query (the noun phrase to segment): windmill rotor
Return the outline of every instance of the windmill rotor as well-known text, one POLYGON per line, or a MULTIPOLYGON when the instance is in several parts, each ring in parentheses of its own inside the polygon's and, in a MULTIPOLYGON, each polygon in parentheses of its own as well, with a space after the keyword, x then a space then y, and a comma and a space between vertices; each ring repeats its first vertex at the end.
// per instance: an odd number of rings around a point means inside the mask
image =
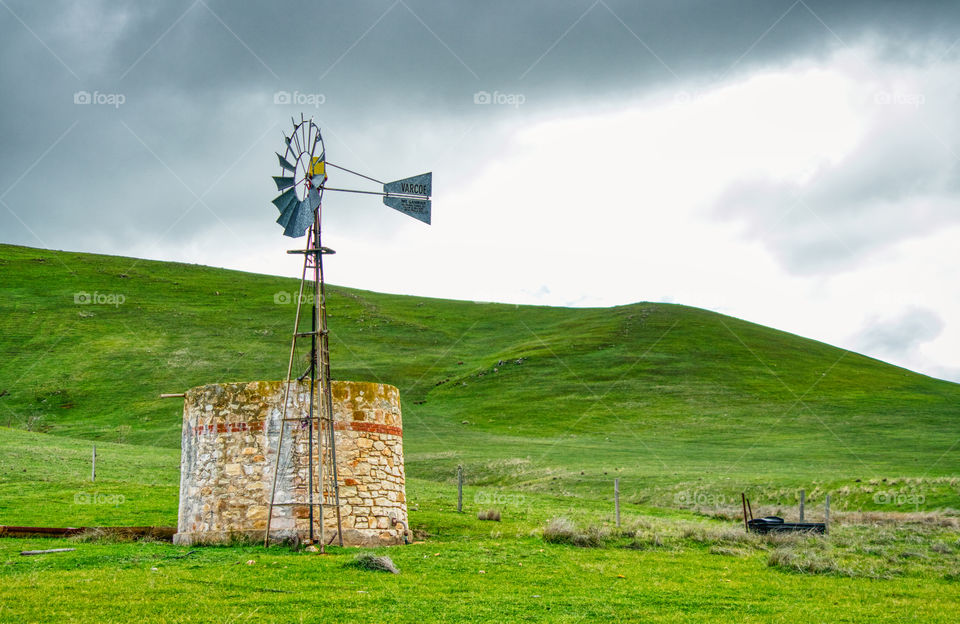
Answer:
POLYGON ((291 136, 284 136, 285 148, 283 155, 276 153, 282 175, 272 177, 280 194, 272 202, 280 212, 277 223, 284 227, 284 235, 294 238, 302 237, 314 221, 317 209, 320 205, 323 186, 326 180, 324 143, 319 129, 312 119, 295 122, 291 136))

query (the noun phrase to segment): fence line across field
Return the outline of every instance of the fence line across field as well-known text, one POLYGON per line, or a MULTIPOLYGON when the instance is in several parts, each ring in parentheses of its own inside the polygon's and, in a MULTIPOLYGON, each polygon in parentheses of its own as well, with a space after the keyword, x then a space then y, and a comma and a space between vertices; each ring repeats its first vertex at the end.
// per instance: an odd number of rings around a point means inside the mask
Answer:
MULTIPOLYGON (((620 493, 621 477, 613 477, 613 519, 616 527, 620 528, 622 524, 620 493)), ((456 508, 458 513, 463 513, 463 498, 465 471, 463 464, 458 464, 456 468, 457 499, 456 508)), ((748 520, 754 519, 752 505, 746 494, 742 492, 741 497, 743 523, 745 529, 749 530, 748 520)), ((807 507, 806 489, 799 489, 797 513, 800 523, 806 523, 807 507)), ((824 493, 823 520, 823 533, 829 533, 831 498, 830 493, 824 493)), ((474 487, 481 492, 486 489, 511 492, 499 498, 520 496, 522 498, 524 490, 479 485, 474 487)), ((498 502, 497 495, 491 498, 482 496, 478 492, 474 502, 483 506, 496 506, 498 502), (483 501, 475 500, 479 498, 487 499, 483 501)), ((596 484, 597 480, 589 479, 562 479, 560 483, 596 484)), ((690 509, 692 507, 663 505, 668 508, 690 509)), ((716 509, 736 508, 732 506, 715 505, 716 509)), ((503 502, 502 505, 519 504, 515 502, 503 502)), ((571 502, 575 504, 576 498, 571 495, 571 502)))

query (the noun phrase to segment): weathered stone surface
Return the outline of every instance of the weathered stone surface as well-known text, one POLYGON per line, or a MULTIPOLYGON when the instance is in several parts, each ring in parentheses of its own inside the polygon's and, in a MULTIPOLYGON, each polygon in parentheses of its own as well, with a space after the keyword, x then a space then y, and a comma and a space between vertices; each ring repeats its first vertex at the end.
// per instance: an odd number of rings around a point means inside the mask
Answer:
MULTIPOLYGON (((280 407, 284 389, 281 381, 206 385, 188 391, 185 403, 182 443, 180 505, 176 543, 220 543, 235 537, 261 538, 265 528, 281 423, 280 407)), ((377 545, 401 543, 407 518, 402 457, 402 423, 398 389, 383 384, 352 382, 333 382, 332 387, 344 543, 351 545, 377 545)), ((296 421, 286 423, 276 502, 306 501, 309 478, 309 430, 296 421)), ((309 530, 309 515, 307 507, 276 506, 271 525, 272 535, 289 536, 295 531, 305 537, 309 530)), ((310 386, 304 383, 291 385, 293 411, 288 417, 306 416, 310 386)), ((324 523, 328 538, 336 533, 335 513, 328 513, 324 523)), ((315 530, 319 530, 319 513, 314 516, 315 530)), ((317 445, 312 456, 317 462, 317 445)), ((332 491, 324 494, 332 500, 332 491)))

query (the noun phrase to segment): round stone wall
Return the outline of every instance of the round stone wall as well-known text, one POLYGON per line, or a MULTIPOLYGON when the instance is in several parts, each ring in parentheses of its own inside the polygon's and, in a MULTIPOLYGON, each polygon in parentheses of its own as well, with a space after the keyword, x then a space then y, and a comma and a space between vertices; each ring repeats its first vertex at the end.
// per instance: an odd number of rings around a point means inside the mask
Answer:
MULTIPOLYGON (((173 540, 179 544, 219 543, 240 537, 262 539, 266 525, 280 429, 284 382, 260 382, 214 384, 194 388, 186 392, 183 421, 178 531, 173 540)), ((335 381, 331 384, 344 545, 372 546, 402 543, 407 521, 404 482, 401 411, 398 388, 384 384, 335 381)), ((276 503, 308 501, 309 431, 306 421, 287 421, 277 479, 276 503)), ((275 505, 270 529, 272 538, 307 537, 309 533, 309 507, 275 505)), ((287 418, 308 417, 309 383, 291 383, 287 418)), ((328 507, 324 534, 327 543, 336 543, 336 522, 334 510, 328 507)), ((315 538, 319 539, 319 511, 314 518, 315 538)), ((315 443, 313 461, 318 460, 315 443)))

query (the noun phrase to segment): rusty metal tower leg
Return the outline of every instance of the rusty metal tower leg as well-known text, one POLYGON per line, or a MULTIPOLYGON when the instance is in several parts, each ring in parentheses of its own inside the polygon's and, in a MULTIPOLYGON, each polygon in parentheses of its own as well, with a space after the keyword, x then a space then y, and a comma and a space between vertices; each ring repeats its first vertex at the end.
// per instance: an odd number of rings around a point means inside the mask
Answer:
MULTIPOLYGON (((312 256, 314 275, 314 295, 312 303, 312 334, 311 339, 313 347, 311 353, 311 402, 310 406, 311 426, 314 421, 314 414, 317 414, 317 469, 318 477, 320 521, 319 525, 320 545, 321 552, 325 552, 325 530, 326 502, 324 496, 323 441, 322 433, 323 425, 323 412, 320 393, 316 391, 317 378, 323 379, 323 371, 321 367, 320 344, 317 340, 319 314, 322 308, 321 298, 322 284, 321 256, 322 252, 320 232, 320 207, 318 206, 315 216, 313 229, 314 249, 312 256)), ((312 427, 310 431, 311 447, 311 469, 312 467, 312 446, 313 432, 312 427)), ((310 517, 312 536, 313 530, 313 518, 312 513, 310 517)), ((311 511, 312 507, 312 488, 311 490, 311 511)))
MULTIPOLYGON (((276 489, 278 478, 287 417, 290 390, 292 383, 292 374, 301 314, 301 307, 308 266, 306 252, 297 299, 297 306, 287 372, 284 383, 283 402, 281 407, 280 430, 278 437, 277 451, 274 466, 274 471, 264 539, 264 545, 269 547, 269 542, 273 511, 275 504, 276 489)), ((312 235, 307 239, 307 251, 312 247, 312 235)), ((268 433, 265 429, 265 437, 268 433)))
POLYGON ((320 336, 322 375, 322 387, 325 411, 325 421, 327 428, 330 466, 329 471, 332 483, 333 505, 336 512, 337 526, 337 537, 339 545, 343 546, 341 511, 339 495, 339 484, 336 451, 335 425, 333 409, 329 348, 329 336, 327 320, 324 281, 323 276, 322 255, 318 254, 319 276, 320 291, 319 296, 321 329, 320 336))

